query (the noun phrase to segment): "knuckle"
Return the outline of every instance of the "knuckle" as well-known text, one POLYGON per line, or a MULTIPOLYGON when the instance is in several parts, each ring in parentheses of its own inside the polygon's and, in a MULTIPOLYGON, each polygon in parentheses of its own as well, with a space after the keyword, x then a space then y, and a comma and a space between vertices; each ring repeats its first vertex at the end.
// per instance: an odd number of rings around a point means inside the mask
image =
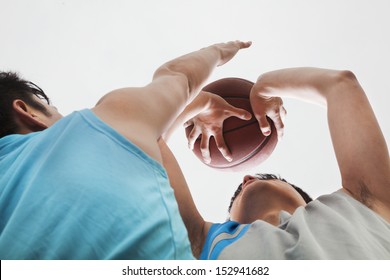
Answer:
POLYGON ((225 145, 224 145, 221 143, 217 144, 218 151, 219 149, 222 153, 226 153, 226 149, 225 145))
POLYGON ((208 143, 202 142, 200 145, 200 149, 202 153, 208 153, 208 143))
POLYGON ((258 111, 255 111, 254 109, 254 114, 256 118, 260 118, 263 117, 264 114, 263 114, 258 111))
POLYGON ((189 135, 189 138, 197 139, 199 137, 199 133, 195 130, 192 130, 189 135))
POLYGON ((269 127, 269 123, 267 119, 268 118, 261 118, 259 122, 261 127, 269 127))

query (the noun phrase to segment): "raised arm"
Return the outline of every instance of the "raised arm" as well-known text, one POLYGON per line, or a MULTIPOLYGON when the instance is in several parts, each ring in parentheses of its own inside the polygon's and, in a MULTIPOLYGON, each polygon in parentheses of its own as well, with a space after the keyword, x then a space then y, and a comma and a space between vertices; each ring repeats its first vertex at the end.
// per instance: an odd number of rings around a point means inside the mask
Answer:
MULTIPOLYGON (((175 196, 178 203, 180 213, 186 226, 194 255, 199 257, 211 223, 205 221, 198 211, 180 167, 172 153, 164 141, 161 138, 159 142, 164 167, 168 174, 171 185, 175 192, 175 196)), ((233 116, 246 119, 250 118, 250 113, 244 110, 232 106, 220 97, 211 93, 202 91, 183 111, 176 120, 169 131, 171 132, 176 128, 181 125, 187 120, 193 118, 196 114, 201 124, 198 126, 193 126, 199 128, 193 137, 195 139, 202 133, 202 143, 209 141, 209 137, 210 127, 221 127, 224 120, 229 117, 233 116), (204 123, 202 119, 206 120, 204 123)), ((222 134, 215 136, 216 141, 223 141, 222 134)), ((164 138, 167 139, 168 135, 164 138)))
POLYGON ((195 97, 202 85, 216 66, 222 65, 231 59, 240 49, 250 47, 250 42, 235 41, 226 43, 216 44, 192 53, 177 58, 164 64, 155 71, 152 82, 145 87, 137 88, 126 88, 115 90, 103 97, 98 103, 93 110, 100 118, 137 145, 156 160, 161 161, 161 158, 157 143, 157 139, 161 136, 189 101, 195 97))
POLYGON ((390 221, 390 165, 388 148, 373 111, 364 92, 353 73, 349 71, 341 71, 313 68, 293 68, 274 71, 261 75, 251 92, 251 103, 256 116, 259 121, 264 117, 260 108, 256 107, 258 99, 264 99, 275 96, 282 97, 292 97, 327 107, 328 122, 332 140, 342 179, 342 186, 346 192, 390 221))
POLYGON ((162 156, 164 168, 166 169, 172 187, 173 187, 176 199, 178 203, 180 213, 187 229, 193 253, 196 258, 199 258, 202 249, 209 229, 212 223, 205 221, 198 211, 194 202, 182 171, 174 156, 164 140, 160 139, 159 144, 162 156))

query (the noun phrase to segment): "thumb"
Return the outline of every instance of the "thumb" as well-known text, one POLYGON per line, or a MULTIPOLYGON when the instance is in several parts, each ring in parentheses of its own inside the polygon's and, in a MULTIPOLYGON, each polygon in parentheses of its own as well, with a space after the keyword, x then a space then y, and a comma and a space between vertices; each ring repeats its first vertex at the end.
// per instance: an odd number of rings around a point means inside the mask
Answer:
POLYGON ((252 114, 249 112, 243 109, 232 106, 230 106, 230 109, 229 116, 233 116, 239 118, 243 120, 250 120, 252 118, 252 114))
POLYGON ((260 130, 261 130, 263 135, 265 136, 269 136, 271 132, 271 128, 266 116, 267 115, 259 115, 261 116, 256 116, 257 119, 259 124, 260 130))

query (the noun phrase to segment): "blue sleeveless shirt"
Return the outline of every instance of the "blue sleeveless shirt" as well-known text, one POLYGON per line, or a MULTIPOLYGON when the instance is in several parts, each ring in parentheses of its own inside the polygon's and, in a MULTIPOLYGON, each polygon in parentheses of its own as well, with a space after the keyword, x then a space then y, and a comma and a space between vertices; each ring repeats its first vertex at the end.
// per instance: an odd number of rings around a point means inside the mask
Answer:
POLYGON ((0 259, 193 259, 186 229, 180 216, 175 198, 166 173, 162 166, 125 138, 102 121, 91 110, 82 110, 65 117, 46 130, 25 135, 10 135, 0 139, 0 259))

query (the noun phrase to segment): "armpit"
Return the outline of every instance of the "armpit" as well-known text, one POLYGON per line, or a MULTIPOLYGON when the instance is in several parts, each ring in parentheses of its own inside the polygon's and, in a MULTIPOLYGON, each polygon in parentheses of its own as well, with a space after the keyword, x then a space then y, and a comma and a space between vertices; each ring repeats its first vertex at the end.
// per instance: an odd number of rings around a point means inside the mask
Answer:
POLYGON ((374 202, 373 196, 368 187, 366 184, 360 181, 355 188, 355 191, 351 191, 349 188, 344 186, 343 189, 346 193, 369 208, 373 210, 374 202))

